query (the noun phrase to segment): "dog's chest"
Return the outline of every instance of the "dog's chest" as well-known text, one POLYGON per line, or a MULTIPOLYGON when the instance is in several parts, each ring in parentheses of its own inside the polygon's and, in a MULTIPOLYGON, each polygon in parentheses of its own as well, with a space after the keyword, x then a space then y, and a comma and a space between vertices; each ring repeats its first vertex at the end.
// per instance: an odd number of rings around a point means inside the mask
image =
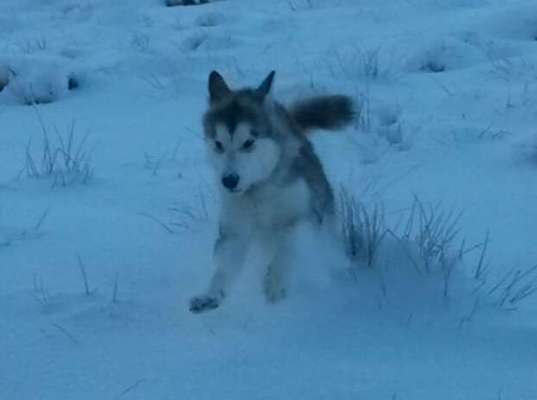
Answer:
POLYGON ((242 199, 233 205, 234 212, 240 215, 247 223, 259 228, 271 228, 279 226, 285 226, 291 224, 297 220, 308 217, 311 213, 310 200, 311 193, 306 183, 302 180, 297 180, 291 184, 282 185, 270 184, 242 199))
POLYGON ((298 180, 292 184, 281 186, 273 185, 269 185, 258 193, 252 199, 252 213, 257 225, 270 227, 272 226, 287 225, 298 219, 306 217, 310 211, 310 195, 309 188, 303 180, 298 180))

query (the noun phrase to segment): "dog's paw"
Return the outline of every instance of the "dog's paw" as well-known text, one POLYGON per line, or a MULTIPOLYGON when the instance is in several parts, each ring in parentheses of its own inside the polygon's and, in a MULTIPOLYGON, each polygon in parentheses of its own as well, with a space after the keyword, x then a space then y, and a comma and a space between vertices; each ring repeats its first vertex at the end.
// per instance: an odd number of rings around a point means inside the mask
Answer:
POLYGON ((207 311, 212 310, 216 308, 221 304, 218 298, 205 295, 202 296, 197 296, 191 299, 189 308, 192 313, 201 313, 207 311))
POLYGON ((264 280, 263 285, 264 292, 265 298, 268 303, 276 303, 282 300, 286 297, 286 291, 277 280, 273 279, 270 275, 267 275, 264 280))

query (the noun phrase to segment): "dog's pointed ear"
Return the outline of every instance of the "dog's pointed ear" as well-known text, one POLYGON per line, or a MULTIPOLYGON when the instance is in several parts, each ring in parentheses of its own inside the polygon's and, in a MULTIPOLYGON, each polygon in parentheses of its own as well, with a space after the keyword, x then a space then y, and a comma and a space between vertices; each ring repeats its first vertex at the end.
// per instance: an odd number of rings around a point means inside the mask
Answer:
POLYGON ((270 92, 274 78, 275 75, 275 71, 271 71, 268 75, 256 90, 257 93, 263 98, 267 96, 270 92))
POLYGON ((224 79, 218 72, 213 70, 210 74, 208 80, 208 86, 210 102, 212 103, 217 102, 230 95, 231 94, 231 90, 227 84, 224 79))

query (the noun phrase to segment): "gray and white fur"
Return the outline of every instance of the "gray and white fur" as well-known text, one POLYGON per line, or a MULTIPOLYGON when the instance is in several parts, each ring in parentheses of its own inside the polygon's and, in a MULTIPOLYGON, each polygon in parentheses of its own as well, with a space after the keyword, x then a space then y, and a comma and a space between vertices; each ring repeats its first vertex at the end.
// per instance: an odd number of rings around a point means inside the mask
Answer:
POLYGON ((221 196, 221 208, 219 224, 219 235, 214 247, 215 270, 206 293, 191 299, 190 309, 194 314, 218 307, 229 293, 230 288, 242 269, 250 243, 256 239, 271 252, 273 257, 264 274, 263 287, 267 302, 276 302, 285 296, 285 273, 290 266, 290 238, 299 221, 308 220, 320 225, 334 218, 334 196, 320 161, 306 135, 313 129, 339 129, 350 123, 353 117, 353 104, 349 97, 339 95, 313 97, 296 103, 287 109, 272 99, 270 93, 275 73, 271 72, 257 88, 230 89, 220 74, 213 70, 208 79, 209 106, 203 118, 203 126, 210 159, 218 180, 221 196))

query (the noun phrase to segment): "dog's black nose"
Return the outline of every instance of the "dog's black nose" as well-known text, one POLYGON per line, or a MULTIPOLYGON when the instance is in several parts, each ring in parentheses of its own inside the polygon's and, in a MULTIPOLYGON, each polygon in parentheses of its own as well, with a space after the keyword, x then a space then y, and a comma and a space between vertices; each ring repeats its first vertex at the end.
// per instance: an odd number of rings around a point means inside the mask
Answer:
POLYGON ((228 174, 230 175, 225 175, 222 179, 222 183, 227 189, 232 190, 236 188, 238 184, 239 180, 239 176, 236 174, 228 174))

